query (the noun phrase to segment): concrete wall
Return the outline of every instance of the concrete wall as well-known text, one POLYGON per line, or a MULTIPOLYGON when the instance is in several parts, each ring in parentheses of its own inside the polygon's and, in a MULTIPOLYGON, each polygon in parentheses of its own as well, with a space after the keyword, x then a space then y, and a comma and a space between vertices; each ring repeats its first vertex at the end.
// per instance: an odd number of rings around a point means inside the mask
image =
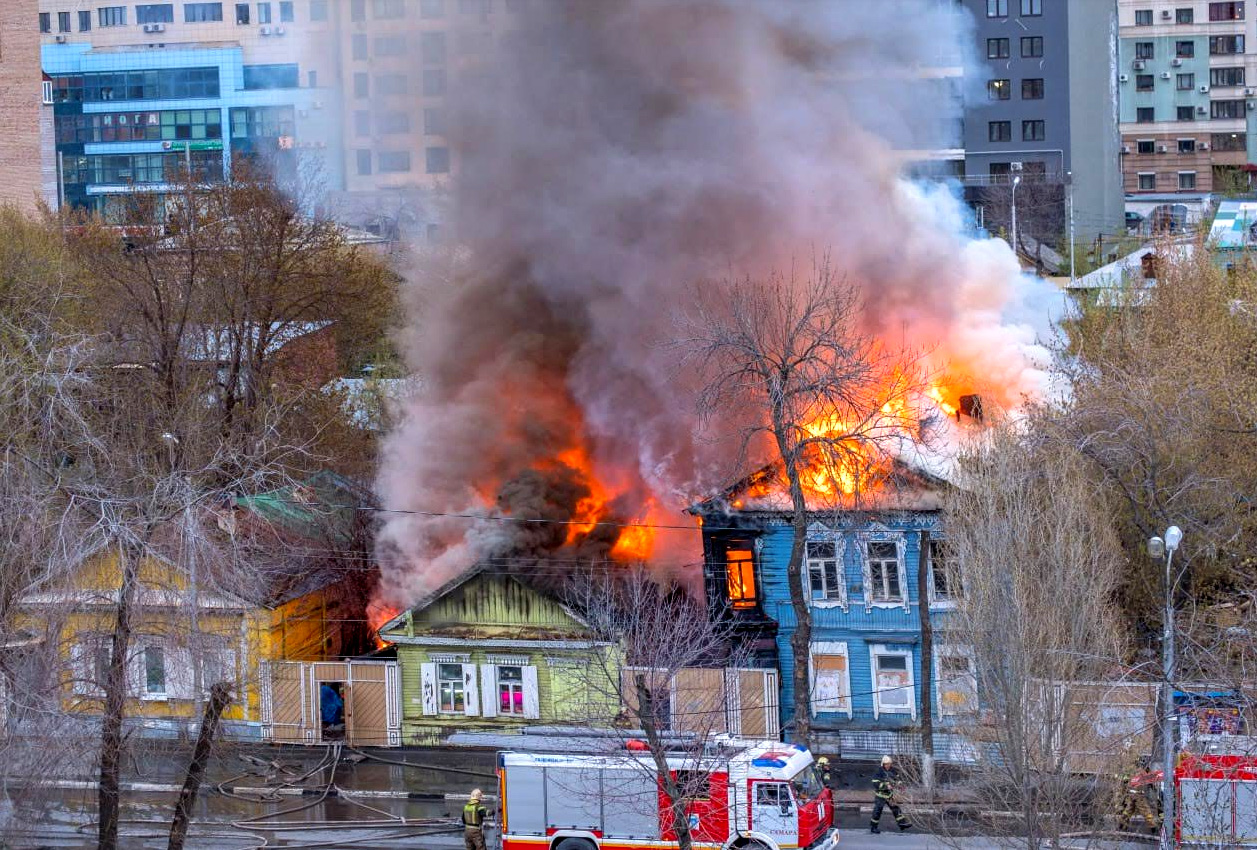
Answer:
POLYGON ((51 172, 53 157, 50 133, 47 147, 42 142, 42 127, 51 126, 51 107, 42 105, 39 41, 37 26, 38 6, 36 0, 4 0, 0 5, 0 176, 0 203, 16 205, 25 211, 34 211, 40 198, 55 204, 55 172, 51 172))
POLYGON ((1069 4, 1069 76, 1072 82, 1069 97, 1070 126, 1074 129, 1069 141, 1069 159, 1073 175, 1073 194, 1077 237, 1089 240, 1100 234, 1124 233, 1124 200, 1122 182, 1117 86, 1115 67, 1117 48, 1117 10, 1115 0, 1071 0, 1069 4))
POLYGON ((1020 0, 1009 0, 1009 15, 1005 17, 987 17, 987 0, 963 0, 975 20, 974 30, 976 66, 965 73, 974 79, 966 86, 967 98, 963 141, 966 153, 966 175, 970 177, 988 175, 991 162, 1043 162, 1049 174, 1062 173, 1069 169, 1070 99, 1068 20, 1064 3, 1044 2, 1042 16, 1020 17, 1020 0), (1023 120, 1045 120, 1046 137, 1044 141, 1026 142, 1021 138, 1023 120), (1013 138, 1007 143, 990 143, 988 124, 993 121, 1011 121, 1013 138), (1039 78, 1044 79, 1044 98, 1024 101, 1021 96, 1022 79, 1039 78), (1009 79, 1012 91, 1008 100, 988 100, 987 82, 993 79, 1009 79), (1043 37, 1043 58, 1025 58, 1021 57, 1021 38, 1034 36, 1043 37), (987 41, 993 38, 1009 38, 1009 59, 987 59, 987 41))

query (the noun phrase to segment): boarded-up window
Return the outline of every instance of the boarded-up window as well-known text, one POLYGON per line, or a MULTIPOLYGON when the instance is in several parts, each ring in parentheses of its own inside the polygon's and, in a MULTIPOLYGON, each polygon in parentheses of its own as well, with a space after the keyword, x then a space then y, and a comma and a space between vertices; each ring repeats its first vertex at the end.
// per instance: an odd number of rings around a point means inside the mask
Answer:
POLYGON ((905 652, 882 650, 874 650, 873 657, 875 709, 877 713, 897 713, 910 714, 914 712, 913 679, 909 653, 905 652))
POLYGON ((938 664, 940 714, 947 716, 967 714, 977 710, 977 684, 973 660, 969 655, 959 652, 943 650, 939 653, 938 664))
POLYGON ((753 554, 749 547, 732 548, 726 549, 727 582, 729 597, 732 607, 742 609, 755 607, 756 595, 753 554))
POLYGON ((812 708, 814 714, 825 713, 851 713, 849 663, 846 644, 841 642, 821 642, 812 644, 813 693, 812 708))

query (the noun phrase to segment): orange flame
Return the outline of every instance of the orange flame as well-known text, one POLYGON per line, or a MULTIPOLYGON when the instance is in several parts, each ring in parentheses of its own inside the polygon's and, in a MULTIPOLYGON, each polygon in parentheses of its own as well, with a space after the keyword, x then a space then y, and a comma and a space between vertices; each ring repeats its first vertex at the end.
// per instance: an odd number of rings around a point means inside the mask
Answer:
MULTIPOLYGON (((802 425, 803 441, 810 441, 803 451, 800 479, 805 498, 825 502, 850 499, 859 493, 873 493, 882 486, 890 472, 892 461, 883 447, 888 439, 921 440, 924 423, 933 411, 954 418, 959 410, 950 400, 958 396, 937 382, 919 394, 919 398, 897 395, 883 403, 875 413, 858 421, 845 419, 835 414, 821 414, 802 425)), ((742 498, 734 499, 733 508, 743 508, 746 499, 763 498, 782 488, 785 482, 763 474, 749 483, 742 498)))

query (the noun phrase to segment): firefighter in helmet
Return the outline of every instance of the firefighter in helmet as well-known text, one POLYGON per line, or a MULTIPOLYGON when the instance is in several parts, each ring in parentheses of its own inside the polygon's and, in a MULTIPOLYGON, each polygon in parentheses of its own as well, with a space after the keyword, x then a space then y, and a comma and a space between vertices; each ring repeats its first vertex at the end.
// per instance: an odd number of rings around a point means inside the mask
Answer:
POLYGON ((884 755, 881 761, 881 765, 873 779, 875 798, 870 827, 870 833, 880 833, 880 821, 884 807, 889 807, 897 825, 902 832, 912 827, 903 814, 895 799, 895 794, 899 781, 898 771, 889 755, 884 755))
POLYGON ((469 800, 462 810, 462 821, 464 829, 464 836, 465 850, 486 850, 483 826, 488 812, 482 803, 483 795, 481 789, 476 789, 471 792, 469 800))
POLYGON ((817 771, 823 788, 827 788, 832 789, 832 774, 829 759, 824 756, 820 756, 816 762, 817 771))
POLYGON ((1118 827, 1120 831, 1130 831, 1133 817, 1139 816, 1147 829, 1159 829, 1161 817, 1158 799, 1155 813, 1148 792, 1156 793, 1157 787, 1155 781, 1150 781, 1151 777, 1147 764, 1141 761, 1125 768, 1117 776, 1117 786, 1115 790, 1118 827))

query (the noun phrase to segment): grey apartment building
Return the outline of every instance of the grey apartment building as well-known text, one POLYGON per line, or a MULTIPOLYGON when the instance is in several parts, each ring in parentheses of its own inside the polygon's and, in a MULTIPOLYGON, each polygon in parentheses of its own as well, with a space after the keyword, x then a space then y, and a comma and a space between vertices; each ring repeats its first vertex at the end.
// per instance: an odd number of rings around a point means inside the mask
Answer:
POLYGON ((1018 230, 1037 226, 1045 236, 1066 226, 1066 185, 1071 179, 1077 238, 1088 240, 1122 231, 1124 213, 1116 84, 1117 0, 961 0, 975 21, 976 67, 965 72, 964 169, 967 198, 986 212, 988 227, 1006 227, 1013 199, 1012 182, 1017 177, 1018 230))

